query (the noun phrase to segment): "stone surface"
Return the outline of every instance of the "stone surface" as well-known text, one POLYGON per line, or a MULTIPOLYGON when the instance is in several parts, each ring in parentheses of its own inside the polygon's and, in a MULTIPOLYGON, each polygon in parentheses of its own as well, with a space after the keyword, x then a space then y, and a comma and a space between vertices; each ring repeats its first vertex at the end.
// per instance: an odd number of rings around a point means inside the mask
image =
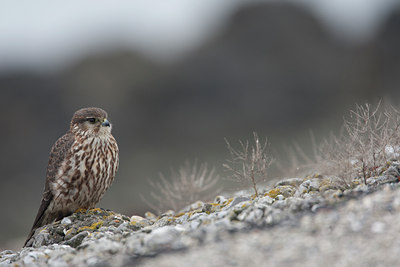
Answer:
POLYGON ((32 239, 33 247, 24 248, 19 251, 4 251, 0 253, 0 266, 18 265, 23 266, 41 266, 45 265, 64 266, 122 266, 126 265, 145 266, 245 266, 253 265, 268 266, 363 266, 396 265, 400 247, 397 237, 400 227, 397 223, 400 219, 400 188, 398 182, 398 164, 394 161, 380 176, 369 178, 367 185, 354 181, 354 187, 345 189, 335 183, 335 179, 318 175, 310 177, 287 179, 277 183, 273 188, 265 188, 262 195, 256 196, 238 192, 234 197, 218 196, 213 203, 195 202, 177 213, 169 211, 157 216, 151 213, 146 213, 145 218, 138 216, 131 217, 100 209, 81 211, 52 224, 38 229, 32 239))

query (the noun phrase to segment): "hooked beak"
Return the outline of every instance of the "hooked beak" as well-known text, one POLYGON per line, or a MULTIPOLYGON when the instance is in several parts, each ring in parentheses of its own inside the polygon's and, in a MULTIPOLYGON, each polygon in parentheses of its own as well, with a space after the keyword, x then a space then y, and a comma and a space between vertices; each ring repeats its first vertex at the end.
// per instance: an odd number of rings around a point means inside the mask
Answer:
POLYGON ((106 119, 105 118, 101 124, 102 126, 109 127, 111 126, 109 121, 106 119))

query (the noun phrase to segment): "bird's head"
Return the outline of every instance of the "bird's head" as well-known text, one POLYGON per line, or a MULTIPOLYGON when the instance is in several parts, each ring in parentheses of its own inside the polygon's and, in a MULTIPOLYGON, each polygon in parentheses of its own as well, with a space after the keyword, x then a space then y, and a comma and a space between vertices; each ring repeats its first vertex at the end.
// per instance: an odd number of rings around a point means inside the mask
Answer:
POLYGON ((87 108, 83 108, 75 112, 71 120, 70 129, 73 133, 78 134, 78 133, 87 135, 88 136, 96 136, 107 135, 111 133, 111 128, 112 128, 110 123, 107 119, 107 113, 103 109, 94 107, 87 108))

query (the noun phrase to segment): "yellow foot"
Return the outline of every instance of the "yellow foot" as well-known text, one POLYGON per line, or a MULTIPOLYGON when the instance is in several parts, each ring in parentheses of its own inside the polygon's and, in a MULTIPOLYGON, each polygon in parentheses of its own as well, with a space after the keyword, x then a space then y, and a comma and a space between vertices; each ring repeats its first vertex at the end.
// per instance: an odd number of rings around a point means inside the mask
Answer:
POLYGON ((87 211, 87 209, 83 208, 79 208, 74 212, 77 213, 86 213, 87 211))
POLYGON ((103 211, 99 208, 94 208, 89 210, 92 212, 101 212, 103 211))

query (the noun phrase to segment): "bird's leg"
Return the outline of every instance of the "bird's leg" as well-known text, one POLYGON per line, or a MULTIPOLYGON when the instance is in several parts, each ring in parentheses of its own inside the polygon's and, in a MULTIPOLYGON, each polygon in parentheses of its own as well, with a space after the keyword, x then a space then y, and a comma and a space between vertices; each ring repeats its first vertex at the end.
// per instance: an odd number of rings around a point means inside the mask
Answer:
POLYGON ((96 212, 99 213, 104 211, 100 208, 93 208, 88 210, 91 212, 96 213, 96 212))

